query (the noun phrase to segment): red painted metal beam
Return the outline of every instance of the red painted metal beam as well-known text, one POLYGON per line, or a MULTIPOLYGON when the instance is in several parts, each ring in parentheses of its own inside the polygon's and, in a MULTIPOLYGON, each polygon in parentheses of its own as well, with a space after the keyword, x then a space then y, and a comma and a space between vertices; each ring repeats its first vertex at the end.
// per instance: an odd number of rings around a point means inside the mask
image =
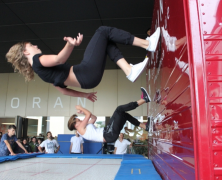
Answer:
POLYGON ((191 89, 192 109, 193 114, 192 118, 193 124, 193 128, 195 159, 195 173, 196 179, 207 180, 213 179, 213 170, 211 164, 212 160, 211 153, 211 127, 210 122, 208 119, 209 116, 207 92, 206 86, 207 87, 206 75, 205 58, 203 43, 203 38, 201 24, 202 23, 200 18, 199 9, 200 4, 198 0, 184 0, 184 7, 186 27, 188 43, 188 50, 190 73, 190 85, 191 89))

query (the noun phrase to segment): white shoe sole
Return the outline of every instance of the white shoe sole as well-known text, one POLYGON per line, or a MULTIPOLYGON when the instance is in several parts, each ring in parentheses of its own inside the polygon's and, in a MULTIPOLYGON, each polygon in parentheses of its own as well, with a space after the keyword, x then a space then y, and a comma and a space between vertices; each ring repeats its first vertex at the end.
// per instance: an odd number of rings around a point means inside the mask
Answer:
POLYGON ((134 81, 131 82, 135 82, 144 70, 146 67, 148 63, 149 59, 150 58, 146 58, 147 60, 143 67, 142 69, 141 67, 141 69, 134 80, 134 81))
POLYGON ((158 37, 155 42, 155 44, 154 48, 155 46, 154 50, 150 51, 153 52, 155 52, 157 48, 157 45, 159 41, 160 33, 160 27, 158 27, 155 32, 158 31, 158 37))
POLYGON ((145 88, 141 87, 141 89, 143 89, 146 93, 148 97, 150 103, 151 101, 151 99, 145 88))

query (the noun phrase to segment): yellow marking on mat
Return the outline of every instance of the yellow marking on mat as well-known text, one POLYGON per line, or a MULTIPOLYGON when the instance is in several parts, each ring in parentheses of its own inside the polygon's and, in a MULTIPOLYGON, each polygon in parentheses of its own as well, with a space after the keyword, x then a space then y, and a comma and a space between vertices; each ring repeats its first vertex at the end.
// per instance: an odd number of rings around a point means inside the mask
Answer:
MULTIPOLYGON (((139 171, 139 174, 141 174, 141 170, 139 169, 135 169, 139 171)), ((133 169, 131 169, 131 174, 133 174, 133 169)))

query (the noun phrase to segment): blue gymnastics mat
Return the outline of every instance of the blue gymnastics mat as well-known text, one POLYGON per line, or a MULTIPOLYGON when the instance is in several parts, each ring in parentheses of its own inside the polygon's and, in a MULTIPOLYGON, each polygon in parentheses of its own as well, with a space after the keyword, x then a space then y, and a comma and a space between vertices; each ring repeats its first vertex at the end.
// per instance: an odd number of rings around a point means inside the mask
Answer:
POLYGON ((114 155, 98 154, 41 154, 43 155, 38 155, 35 157, 40 158, 77 158, 92 159, 122 159, 123 157, 123 155, 114 155))
POLYGON ((35 157, 40 158, 72 158, 99 159, 122 159, 121 165, 119 170, 115 177, 115 180, 136 180, 134 179, 141 180, 147 180, 145 179, 152 180, 161 180, 161 178, 155 169, 152 163, 152 161, 145 158, 141 155, 133 155, 129 154, 121 155, 116 155, 110 154, 112 155, 102 154, 41 154, 43 155, 38 155, 35 157))
POLYGON ((35 153, 31 154, 19 154, 15 156, 6 156, 0 157, 0 163, 6 161, 10 161, 20 159, 25 159, 34 157, 39 158, 64 158, 93 159, 122 159, 121 165, 115 177, 115 180, 136 180, 134 179, 141 180, 147 180, 145 179, 152 180, 161 180, 161 178, 155 169, 152 163, 152 161, 145 158, 141 155, 132 155, 128 154, 122 155, 116 155, 110 154, 112 155, 104 154, 50 154, 38 153, 35 153))
POLYGON ((160 180, 162 179, 155 169, 152 163, 152 161, 147 159, 140 155, 123 155, 123 160, 122 160, 120 168, 117 174, 116 175, 115 180, 136 180, 134 179, 140 180, 138 179, 147 180, 160 180))
MULTIPOLYGON (((58 138, 57 140, 60 145, 60 149, 58 153, 59 154, 67 154, 69 153, 70 145, 71 145, 70 140, 73 136, 76 136, 73 134, 58 134, 58 138)), ((102 154, 102 151, 99 151, 102 149, 103 145, 103 143, 99 142, 94 142, 84 139, 83 147, 84 151, 84 153, 89 154, 102 154)))
POLYGON ((25 159, 35 157, 38 155, 42 154, 44 153, 34 153, 30 154, 18 154, 14 156, 1 156, 0 159, 0 163, 7 161, 13 161, 19 159, 25 159))

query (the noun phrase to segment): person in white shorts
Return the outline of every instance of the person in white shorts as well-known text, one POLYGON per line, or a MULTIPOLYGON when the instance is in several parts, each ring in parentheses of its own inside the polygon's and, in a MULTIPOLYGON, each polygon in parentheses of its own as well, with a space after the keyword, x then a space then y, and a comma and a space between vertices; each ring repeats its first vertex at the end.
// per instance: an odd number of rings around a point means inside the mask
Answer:
POLYGON ((128 145, 132 145, 131 142, 127 141, 129 140, 123 139, 124 138, 124 134, 122 133, 120 133, 119 138, 115 143, 114 155, 115 154, 125 154, 127 151, 127 147, 128 145))
POLYGON ((43 152, 42 149, 44 146, 45 148, 45 153, 48 153, 53 154, 58 152, 60 148, 60 146, 56 140, 54 138, 53 140, 52 134, 51 132, 47 132, 47 138, 49 139, 44 140, 39 146, 38 148, 41 153, 43 152))
POLYGON ((77 133, 77 130, 76 132, 76 136, 73 136, 70 141, 71 143, 69 153, 72 154, 83 154, 84 150, 83 152, 83 145, 84 141, 82 137, 77 133))

